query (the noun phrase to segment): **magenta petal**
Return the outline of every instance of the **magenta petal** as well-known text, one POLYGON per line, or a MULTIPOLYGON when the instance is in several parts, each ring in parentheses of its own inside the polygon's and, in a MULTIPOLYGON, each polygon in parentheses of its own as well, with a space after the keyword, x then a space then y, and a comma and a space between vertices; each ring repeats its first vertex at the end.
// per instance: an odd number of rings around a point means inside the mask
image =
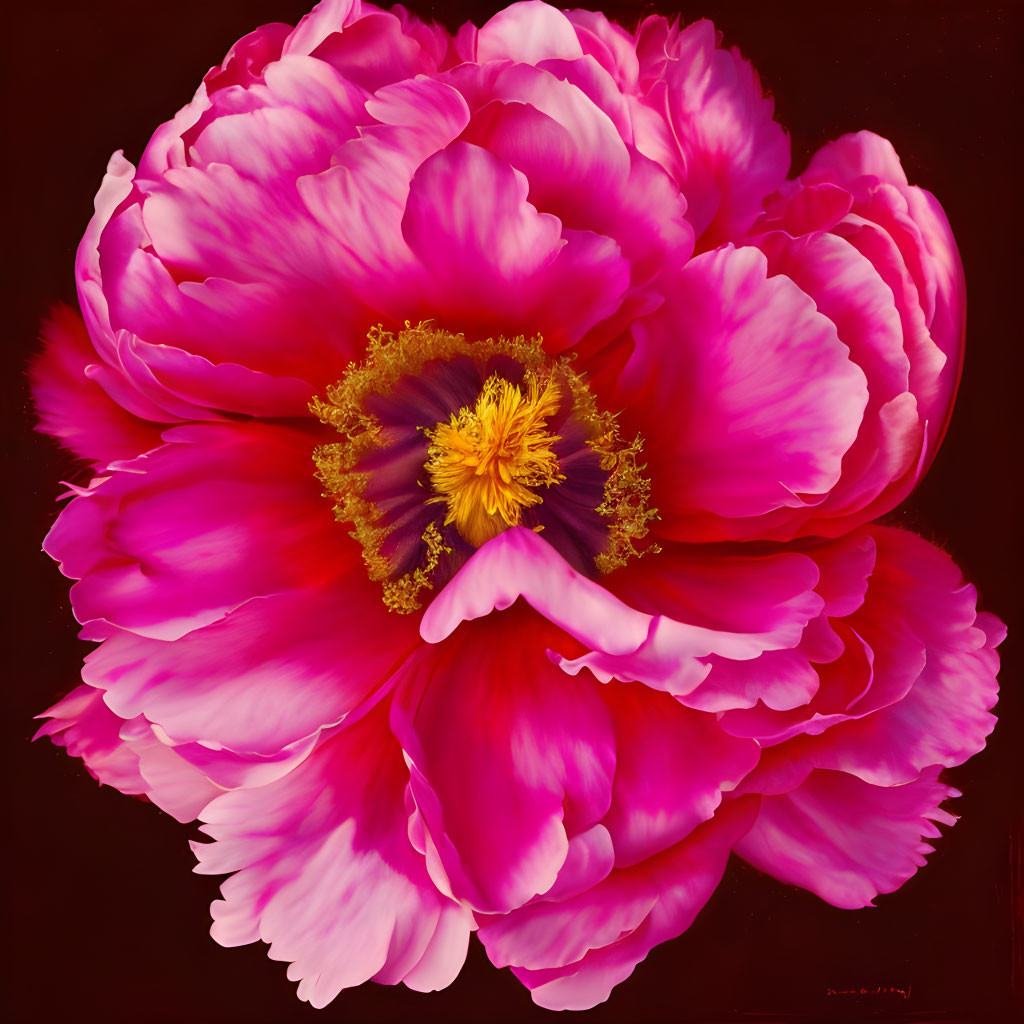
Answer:
POLYGON ((852 363, 831 322, 818 313, 810 299, 785 277, 768 278, 766 260, 758 250, 727 248, 696 257, 686 265, 668 304, 636 327, 637 347, 618 385, 622 402, 631 404, 624 415, 629 429, 641 431, 653 482, 652 497, 662 516, 657 530, 677 540, 712 540, 758 532, 756 516, 780 507, 803 507, 806 495, 823 495, 839 481, 842 459, 857 434, 867 400, 864 373, 852 363))
POLYGON ((529 200, 537 209, 557 216, 565 228, 586 229, 613 238, 633 265, 633 282, 646 282, 665 268, 685 261, 693 249, 692 230, 684 217, 685 204, 669 177, 658 165, 626 147, 612 119, 574 81, 583 62, 544 62, 545 71, 520 64, 506 69, 489 81, 480 100, 491 99, 475 111, 464 138, 483 147, 524 174, 530 183, 529 200))
MULTIPOLYGON (((876 527, 861 532, 860 540, 826 545, 819 556, 823 566, 846 559, 860 560, 865 539, 878 549, 864 598, 851 606, 843 620, 833 620, 847 648, 835 664, 818 667, 822 685, 813 703, 786 716, 768 715, 763 709, 725 714, 721 724, 734 735, 755 735, 763 744, 771 743, 749 785, 754 792, 781 792, 795 776, 813 769, 845 771, 873 785, 891 786, 909 783, 932 765, 955 766, 982 749, 995 721, 989 711, 996 703, 998 659, 995 649, 1004 633, 995 617, 977 614, 975 594, 948 556, 921 539, 902 531, 876 527), (866 685, 848 675, 856 665, 858 644, 866 653, 866 685)), ((838 583, 839 573, 831 567, 823 574, 838 583)))
MULTIPOLYGON (((910 359, 910 389, 916 398, 922 419, 930 424, 928 449, 917 476, 927 467, 944 432, 962 367, 965 318, 965 290, 963 270, 947 218, 931 193, 909 185, 892 144, 871 132, 859 132, 825 145, 814 157, 798 183, 807 191, 841 187, 852 199, 851 211, 837 223, 820 225, 851 241, 873 264, 893 293, 904 329, 904 347, 910 359)), ((895 493, 886 505, 872 510, 873 516, 894 505, 906 492, 895 493)))
POLYGON ((603 692, 611 709, 616 735, 616 767, 611 808, 603 821, 614 843, 616 868, 628 867, 680 841, 716 813, 724 792, 731 791, 758 762, 759 746, 751 740, 737 740, 722 731, 714 715, 692 711, 664 694, 653 694, 634 687, 613 684, 603 692))
POLYGON ((73 606, 80 621, 101 620, 155 639, 171 640, 209 624, 254 597, 264 597, 324 580, 355 556, 354 546, 324 513, 324 505, 311 466, 312 437, 300 430, 252 423, 177 427, 165 434, 166 444, 139 459, 117 465, 112 475, 99 480, 68 505, 46 539, 45 549, 60 562, 66 575, 82 580, 73 589, 73 606))
POLYGON ((116 460, 133 458, 160 444, 159 431, 116 404, 87 373, 87 368, 96 358, 81 318, 67 307, 58 307, 43 329, 44 350, 30 366, 33 395, 40 421, 39 429, 53 436, 77 455, 100 465, 116 460))
POLYGON ((177 743, 203 742, 237 751, 269 756, 324 727, 341 721, 382 688, 417 641, 413 622, 389 614, 379 596, 379 586, 367 579, 362 562, 354 557, 347 570, 324 586, 253 599, 219 620, 171 642, 118 631, 87 657, 84 679, 107 690, 106 702, 125 719, 143 713, 177 743))
POLYGON ((135 167, 124 158, 123 152, 119 150, 111 156, 103 179, 94 201, 94 213, 76 253, 75 276, 80 305, 89 334, 101 355, 105 355, 105 343, 112 340, 107 299, 100 284, 101 278, 99 244, 101 235, 113 213, 131 193, 135 167))
POLYGON ((581 57, 583 53, 572 25, 564 14, 540 0, 523 0, 511 5, 493 16, 478 32, 476 59, 481 63, 509 59, 519 63, 534 64, 542 60, 553 58, 571 59, 581 57))
POLYGON ((411 976, 417 989, 442 988, 454 979, 465 957, 471 921, 467 912, 435 890, 421 857, 408 842, 403 793, 408 776, 399 749, 387 730, 383 712, 377 712, 336 735, 288 775, 270 785, 223 795, 205 810, 203 830, 216 840, 213 844, 193 843, 201 874, 237 873, 220 887, 224 898, 212 904, 214 938, 226 947, 262 939, 270 943, 269 957, 290 962, 288 978, 299 982, 298 996, 321 1008, 343 989, 373 979, 393 984, 411 976))
POLYGON ((382 88, 368 102, 368 111, 379 123, 363 129, 359 137, 338 149, 331 168, 317 175, 302 177, 296 185, 303 202, 315 221, 332 237, 331 258, 333 274, 358 301, 388 319, 415 314, 416 292, 422 287, 421 272, 401 231, 411 182, 420 164, 458 138, 470 116, 465 100, 455 89, 444 83, 423 78, 382 88))
POLYGON ((586 830, 570 837, 566 858, 553 885, 533 901, 558 901, 570 899, 590 889, 607 877, 615 865, 615 851, 610 833, 605 825, 597 824, 586 830))
POLYGON ((922 840, 940 835, 933 822, 952 825, 956 819, 938 805, 958 792, 937 782, 938 769, 934 767, 906 785, 890 787, 874 786, 841 772, 815 771, 793 792, 764 799, 756 824, 737 845, 737 852, 755 866, 781 880, 807 888, 835 906, 852 909, 871 905, 876 895, 894 891, 917 871, 933 848, 922 840))
POLYGON ((313 9, 300 20, 283 45, 283 54, 310 54, 315 50, 330 36, 337 33, 342 33, 344 29, 357 20, 361 12, 361 0, 322 0, 313 9))
POLYGON ((861 431, 843 462, 843 476, 825 502, 810 511, 815 519, 844 512, 859 512, 885 489, 915 468, 922 443, 923 426, 915 402, 908 403, 910 418, 907 430, 893 430, 885 420, 879 421, 883 407, 908 393, 910 362, 904 349, 902 324, 891 292, 870 262, 845 240, 826 234, 794 239, 779 231, 763 238, 759 244, 769 257, 770 273, 784 273, 816 301, 817 308, 835 324, 840 338, 850 349, 852 358, 864 371, 868 381, 869 399, 861 431))
POLYGON ((584 643, 612 653, 626 654, 636 650, 647 636, 650 617, 634 611, 597 584, 573 570, 554 548, 532 531, 517 527, 504 531, 476 552, 429 606, 420 623, 420 633, 428 643, 439 643, 459 627, 460 623, 488 615, 491 611, 508 609, 521 595, 540 613, 584 643))
POLYGON ((757 813, 758 801, 747 798, 729 803, 684 841, 633 867, 613 872, 604 882, 574 900, 558 903, 541 903, 516 911, 492 923, 480 918, 480 936, 490 956, 493 947, 501 962, 513 963, 513 972, 531 991, 535 1003, 550 1009, 587 1009, 608 998, 612 988, 627 977, 654 946, 675 937, 688 928, 721 879, 731 847, 745 833, 757 813))
POLYGON ((438 642, 452 633, 460 623, 509 607, 520 595, 539 612, 592 651, 569 660, 555 650, 550 657, 573 676, 586 666, 600 680, 640 681, 653 688, 684 696, 689 693, 706 677, 710 667, 703 659, 713 653, 738 660, 753 659, 766 650, 795 646, 810 615, 821 608, 821 599, 804 590, 758 625, 745 626, 731 632, 686 623, 665 616, 644 614, 629 607, 606 589, 572 569, 552 547, 537 534, 518 526, 505 531, 476 552, 432 603, 421 620, 420 633, 429 642, 438 642))
POLYGON ((806 171, 801 177, 810 182, 827 181, 849 188, 866 176, 874 177, 880 181, 906 186, 908 182, 899 159, 891 142, 872 132, 864 131, 846 135, 828 143, 814 154, 806 171))
POLYGON ((574 28, 584 53, 594 57, 607 72, 612 75, 617 85, 624 91, 631 91, 635 88, 639 72, 639 64, 634 40, 624 28, 610 21, 603 13, 579 9, 574 9, 564 12, 574 28))
POLYGON ((102 784, 110 785, 126 794, 144 794, 148 788, 139 771, 138 757, 127 743, 120 739, 119 731, 125 720, 115 715, 104 703, 102 691, 87 685, 80 685, 68 695, 38 716, 49 719, 39 729, 34 737, 47 736, 55 743, 66 748, 71 756, 82 758, 90 773, 102 784))
POLYGON ((411 765, 411 790, 436 853, 432 870, 439 866, 456 896, 483 912, 505 912, 550 889, 568 856, 568 838, 599 823, 609 806, 614 765, 614 743, 608 711, 592 678, 571 679, 549 663, 544 648, 559 632, 528 610, 517 610, 463 627, 458 636, 422 652, 409 663, 393 699, 391 724, 411 765))
POLYGON ((179 756, 175 748, 160 741, 149 723, 141 716, 128 721, 112 712, 104 701, 104 691, 89 686, 79 686, 69 695, 38 717, 50 718, 38 731, 35 738, 46 735, 55 743, 66 748, 71 756, 80 757, 89 771, 101 784, 110 785, 125 794, 144 795, 181 822, 194 820, 203 807, 222 792, 197 769, 179 756))
POLYGON ((773 102, 763 95, 756 71, 737 51, 718 49, 714 26, 704 19, 681 30, 666 28, 663 18, 648 18, 638 30, 641 84, 655 76, 642 102, 662 115, 670 126, 672 145, 666 152, 643 129, 652 122, 637 118, 638 148, 651 158, 666 160, 666 168, 674 172, 688 204, 688 215, 703 250, 740 237, 761 213, 765 198, 781 184, 789 167, 789 139, 772 117, 773 102), (653 41, 660 31, 664 40, 660 48, 653 41))
POLYGON ((368 121, 364 106, 366 93, 321 61, 306 57, 288 56, 267 66, 262 81, 244 90, 226 89, 212 94, 211 109, 187 135, 189 165, 203 167, 216 163, 229 164, 242 174, 270 188, 281 189, 302 174, 318 172, 328 166, 332 152, 347 139, 355 136, 359 125, 368 121))
POLYGON ((519 172, 478 146, 458 141, 423 163, 412 182, 401 228, 410 247, 422 263, 425 273, 424 294, 429 296, 429 307, 438 318, 483 332, 497 328, 510 335, 540 331, 552 352, 576 340, 593 324, 616 309, 628 283, 628 267, 615 243, 591 232, 564 231, 557 217, 540 212, 527 200, 528 182, 519 172))
POLYGON ((488 287, 482 304, 495 297, 498 278, 514 280, 528 277, 551 258, 560 241, 561 225, 556 217, 538 213, 527 201, 528 181, 481 148, 464 143, 455 143, 426 161, 413 180, 402 230, 412 249, 425 260, 429 257, 434 278, 451 288, 467 274, 467 284, 488 287), (485 285, 483 274, 493 266, 494 278, 485 285))
POLYGON ((203 357, 167 346, 154 346, 132 336, 118 338, 118 351, 126 374, 140 392, 167 408, 176 400, 186 403, 195 403, 196 409, 189 418, 200 419, 217 418, 206 413, 206 409, 268 417, 291 417, 305 415, 312 392, 311 384, 294 377, 274 377, 235 363, 213 363, 203 357))

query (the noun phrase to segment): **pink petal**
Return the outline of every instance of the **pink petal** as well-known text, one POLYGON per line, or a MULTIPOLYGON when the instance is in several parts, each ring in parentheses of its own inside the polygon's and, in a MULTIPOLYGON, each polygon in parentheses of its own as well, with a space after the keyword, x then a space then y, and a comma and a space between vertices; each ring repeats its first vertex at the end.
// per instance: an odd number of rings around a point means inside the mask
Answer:
POLYGON ((81 317, 67 307, 58 306, 41 330, 45 349, 32 363, 29 371, 40 430, 54 437, 75 454, 100 465, 119 459, 130 459, 160 444, 159 433, 150 424, 131 415, 113 402, 95 382, 86 375, 86 368, 98 357, 91 345, 81 317))
POLYGON ((99 245, 101 235, 114 212, 132 192, 135 167, 123 157, 123 152, 119 150, 111 156, 103 179, 94 201, 94 212, 76 252, 75 277, 82 314, 89 334, 101 356, 106 354, 105 343, 112 340, 107 299, 100 284, 101 279, 99 245))
POLYGON ((582 56, 583 52, 572 25, 564 14, 540 0, 525 0, 513 4, 496 14, 480 29, 477 39, 477 59, 481 64, 490 61, 509 60, 525 64, 535 64, 542 60, 554 58, 574 59, 582 56))
POLYGON ((82 581, 72 588, 72 602, 80 622, 99 619, 154 639, 173 640, 219 619, 248 600, 318 584, 354 558, 352 542, 334 522, 312 470, 313 435, 282 427, 248 423, 181 427, 165 432, 166 444, 139 459, 115 466, 112 476, 99 480, 67 506, 45 541, 45 550, 61 563, 65 574, 82 581))
POLYGON ((963 368, 966 321, 966 290, 963 267, 947 217, 935 197, 922 188, 908 188, 905 194, 909 212, 920 232, 921 241, 927 253, 929 265, 935 281, 934 311, 928 328, 933 341, 946 357, 932 396, 933 417, 938 425, 934 441, 935 449, 941 440, 953 406, 953 402, 963 368))
POLYGON ((408 842, 403 794, 408 775, 381 709, 337 734, 284 778, 263 787, 226 794, 205 809, 203 830, 216 840, 213 844, 193 843, 201 874, 237 873, 220 887, 224 898, 212 905, 214 939, 227 947, 262 939, 270 943, 269 957, 290 962, 288 977, 299 982, 298 996, 321 1008, 343 989, 373 979, 392 984, 410 977, 419 989, 441 988, 453 981, 465 957, 471 921, 465 910, 435 891, 421 857, 408 842))
POLYGON ((634 40, 625 29, 611 21, 602 13, 579 9, 563 12, 573 26, 584 53, 595 58, 606 71, 612 75, 619 88, 626 92, 635 88, 639 72, 639 64, 634 40))
POLYGON ((958 792, 936 781, 938 768, 926 771, 920 778, 903 786, 877 787, 840 772, 814 771, 800 787, 785 795, 764 798, 756 824, 737 845, 737 852, 755 866, 781 880, 807 888, 835 906, 851 909, 869 906, 876 895, 894 891, 917 871, 933 848, 922 841, 940 835, 933 822, 952 825, 956 818, 938 806, 958 792))
POLYGON ((796 707, 807 703, 817 689, 818 679, 809 663, 801 634, 822 608, 822 597, 815 593, 819 581, 816 567, 805 555, 791 553, 754 556, 720 555, 714 558, 666 553, 631 563, 607 579, 609 589, 632 606, 709 629, 771 636, 770 649, 749 660, 733 660, 714 654, 706 659, 711 671, 693 691, 677 695, 689 707, 712 712, 753 705, 760 699, 773 708, 796 707))
POLYGON ((358 126, 370 121, 365 109, 366 93, 323 62, 309 57, 287 56, 267 66, 261 83, 245 88, 224 89, 212 95, 210 111, 184 136, 190 165, 204 167, 212 163, 225 163, 269 188, 285 189, 300 175, 321 171, 329 165, 332 152, 357 133, 358 126))
POLYGON ((645 454, 653 483, 652 498, 662 517, 657 530, 674 539, 694 541, 758 534, 757 516, 781 507, 802 507, 805 495, 823 495, 838 482, 843 457, 856 436, 868 397, 864 377, 837 336, 835 326, 818 312, 809 298, 785 277, 767 278, 765 258, 756 250, 729 247, 691 259, 680 275, 673 295, 661 310, 634 326, 637 348, 622 374, 619 392, 627 433, 638 429, 646 441, 645 454))
POLYGON ((397 82, 437 72, 438 54, 433 39, 424 47, 424 40, 408 30, 411 26, 393 12, 377 10, 367 3, 362 9, 360 18, 347 24, 345 29, 326 36, 311 52, 313 56, 331 65, 347 79, 370 92, 397 82))
POLYGON ((891 293, 870 262, 845 240, 826 234, 794 239, 780 232, 766 236, 758 243, 769 259, 769 273, 784 273, 815 301, 818 310, 835 323, 840 339, 850 348, 852 358, 867 376, 869 399, 861 432, 844 461, 842 478, 826 500, 812 511, 815 518, 863 508, 887 486, 915 468, 921 445, 921 428, 915 403, 911 403, 917 444, 910 443, 899 433, 888 432, 878 417, 883 406, 908 392, 910 363, 904 350, 902 324, 891 293))
POLYGON ((541 333, 553 352, 579 339, 590 327, 617 309, 628 282, 628 266, 613 241, 587 232, 564 230, 556 217, 541 213, 527 200, 528 182, 522 174, 477 146, 459 141, 425 161, 413 179, 402 227, 408 244, 425 268, 424 294, 430 301, 424 304, 440 321, 480 333, 498 330, 507 335, 541 333))
POLYGON ((426 648, 411 662, 396 690, 392 708, 392 727, 411 765, 411 792, 427 829, 429 866, 435 878, 440 876, 458 898, 485 912, 504 912, 551 888, 568 855, 568 837, 585 831, 601 820, 610 803, 615 747, 608 713, 594 680, 568 677, 552 666, 545 653, 545 643, 557 643, 558 631, 526 609, 489 617, 462 630, 435 649, 426 648))
POLYGON ((626 603, 648 614, 660 614, 710 630, 743 633, 775 633, 786 646, 795 646, 806 623, 823 609, 824 599, 816 593, 822 580, 815 561, 804 554, 792 551, 756 554, 675 549, 633 560, 602 580, 608 589, 626 603))
POLYGON ((295 191, 268 190, 220 163, 203 170, 190 167, 171 170, 142 204, 127 207, 110 221, 101 238, 103 286, 113 327, 125 329, 149 343, 185 350, 217 363, 236 363, 262 373, 305 380, 316 386, 337 378, 338 370, 357 351, 345 329, 360 307, 338 288, 330 238, 313 224, 295 191))
POLYGON ((800 180, 811 188, 839 184, 855 197, 851 217, 834 229, 848 238, 873 260, 894 293, 903 319, 907 351, 911 361, 911 389, 919 401, 922 417, 932 422, 929 462, 943 435, 962 368, 965 315, 965 285, 962 265, 946 216, 932 194, 909 185, 898 158, 889 141, 869 132, 858 132, 826 145, 814 157, 800 180), (865 230, 865 221, 887 237, 874 237, 865 230))
POLYGON ((732 845, 746 832, 757 813, 757 800, 748 798, 730 802, 684 841, 630 868, 614 871, 604 882, 573 900, 557 903, 537 903, 490 922, 480 917, 480 938, 497 963, 512 962, 515 975, 530 989, 535 1002, 549 1009, 587 1009, 608 998, 612 988, 628 976, 654 946, 677 936, 689 927, 721 879, 732 845))
POLYGON ((588 890, 606 878, 615 865, 615 852, 611 836, 606 825, 598 824, 586 830, 569 837, 568 852, 553 885, 535 898, 532 902, 570 899, 588 890))
POLYGON ((872 132, 864 131, 845 135, 834 141, 828 143, 815 153, 801 178, 811 183, 822 181, 832 182, 847 188, 856 185, 863 176, 871 176, 883 182, 905 186, 908 182, 899 159, 890 141, 872 132))
POLYGON ((164 407, 195 419, 219 418, 212 410, 220 410, 247 415, 270 417, 305 416, 313 390, 310 384, 298 378, 285 376, 277 377, 231 362, 214 363, 204 357, 165 345, 152 345, 124 332, 119 332, 116 345, 124 373, 141 394, 164 407), (178 407, 179 403, 195 404, 191 415, 178 407))
MULTIPOLYGON (((553 72, 516 64, 497 73, 478 102, 491 98, 477 110, 463 138, 481 146, 523 173, 529 182, 529 202, 539 210, 558 216, 564 227, 598 232, 613 238, 633 265, 634 281, 645 282, 662 271, 666 264, 683 263, 692 252, 693 232, 684 216, 686 207, 669 177, 659 166, 626 148, 613 121, 570 80, 560 80, 563 66, 546 64, 553 72)), ((566 74, 577 64, 564 64, 566 74)))
POLYGON ((289 36, 283 47, 283 54, 311 54, 330 36, 341 32, 360 17, 362 5, 359 0, 321 0, 311 11, 302 18, 289 36))
MULTIPOLYGON (((879 550, 865 602, 846 621, 869 646, 874 667, 869 688, 844 704, 831 695, 837 682, 823 675, 819 697, 841 713, 819 718, 818 700, 805 711, 804 722, 794 721, 787 732, 777 732, 773 740, 795 737, 767 752, 749 785, 755 792, 779 791, 796 767, 846 771, 873 785, 889 786, 907 784, 932 765, 957 766, 982 749, 995 721, 989 712, 996 702, 998 659, 994 649, 1004 635, 995 617, 976 614, 976 597, 947 555, 911 534, 875 526, 869 533, 879 550)), ((722 719, 728 731, 751 735, 733 714, 722 719)), ((842 660, 849 663, 853 654, 848 650, 842 660)))
POLYGON ((165 742, 151 723, 141 717, 122 724, 120 731, 121 738, 138 758, 139 772, 146 785, 146 793, 152 802, 181 822, 190 822, 197 818, 204 807, 223 792, 209 777, 181 755, 179 749, 165 742))
POLYGON ((753 740, 737 740, 721 731, 715 716, 687 709, 668 696, 623 685, 610 685, 603 692, 611 711, 615 730, 616 766, 611 807, 602 822, 611 834, 617 868, 629 867, 680 841, 715 814, 725 792, 731 791, 758 762, 759 748, 753 740))
POLYGON ((89 771, 101 784, 109 785, 126 794, 146 794, 147 786, 139 771, 138 756, 120 737, 119 731, 124 722, 104 705, 102 691, 86 685, 79 685, 72 692, 42 713, 39 717, 48 719, 39 729, 33 738, 47 736, 56 744, 66 748, 70 756, 81 758, 89 771))
POLYGON ((728 51, 716 48, 716 32, 710 21, 702 20, 680 31, 670 30, 659 48, 653 38, 664 31, 664 18, 648 18, 638 30, 641 82, 653 79, 642 102, 665 118, 677 151, 666 151, 662 142, 646 131, 651 122, 642 118, 636 121, 638 149, 655 159, 666 160, 665 168, 674 173, 688 204, 688 216, 703 250, 740 238, 762 211, 764 199, 784 181, 789 165, 789 139, 778 124, 772 120, 773 101, 764 97, 756 71, 735 49, 728 51))
POLYGON ((714 652, 740 661, 754 658, 765 650, 790 647, 797 642, 808 617, 821 608, 820 597, 801 592, 775 616, 767 618, 761 626, 735 631, 722 631, 633 610, 600 585, 578 573, 540 536, 519 526, 503 532, 476 552, 430 605, 421 620, 420 633, 429 642, 440 642, 464 622, 510 606, 520 595, 550 622, 555 624, 591 651, 571 660, 554 651, 549 656, 571 675, 586 667, 600 680, 641 681, 652 687, 685 697, 708 675, 709 667, 703 659, 714 652))
POLYGON ((343 720, 380 690, 418 641, 412 618, 389 614, 381 598, 379 585, 368 580, 362 560, 354 551, 346 568, 326 584, 250 600, 218 621, 170 642, 118 631, 87 657, 84 679, 107 690, 106 703, 125 719, 143 714, 177 743, 199 742, 240 752, 270 755, 319 730, 343 720))
POLYGON ((170 747, 157 740, 149 722, 140 717, 127 721, 113 713, 105 703, 103 691, 89 686, 79 686, 69 695, 39 716, 49 718, 33 737, 47 736, 56 744, 66 747, 71 756, 80 757, 89 771, 100 783, 112 786, 125 794, 144 795, 181 822, 194 820, 203 807, 222 792, 170 747))
POLYGON ((334 275, 363 303, 387 319, 403 321, 417 301, 415 293, 422 287, 413 255, 402 233, 402 220, 409 197, 410 183, 421 163, 459 137, 470 117, 464 98, 448 84, 423 78, 382 88, 368 103, 368 111, 380 124, 364 128, 359 137, 338 149, 332 168, 318 175, 305 177, 297 183, 301 198, 317 224, 328 232, 332 240, 331 257, 334 275))

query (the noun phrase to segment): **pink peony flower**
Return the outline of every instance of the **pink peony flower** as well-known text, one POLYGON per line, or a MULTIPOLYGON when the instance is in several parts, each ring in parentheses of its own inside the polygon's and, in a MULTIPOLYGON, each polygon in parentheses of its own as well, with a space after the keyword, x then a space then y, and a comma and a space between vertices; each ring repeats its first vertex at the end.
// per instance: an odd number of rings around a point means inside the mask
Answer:
POLYGON ((325 0, 294 28, 270 24, 241 39, 177 116, 157 130, 136 167, 113 156, 75 264, 82 315, 57 313, 32 373, 42 427, 92 466, 44 543, 67 576, 83 637, 96 642, 79 687, 47 712, 43 729, 103 782, 148 799, 213 839, 192 844, 202 873, 231 874, 213 908, 213 936, 225 946, 264 940, 315 1007, 367 979, 429 991, 454 980, 475 930, 495 966, 509 966, 543 1007, 584 1009, 606 998, 653 946, 683 933, 716 887, 731 853, 840 907, 860 907, 897 888, 921 865, 956 793, 938 774, 981 750, 992 727, 1000 627, 943 552, 907 532, 867 524, 906 497, 935 454, 951 410, 963 345, 964 282, 948 223, 932 196, 908 184, 890 144, 866 132, 829 144, 791 181, 787 140, 751 66, 704 21, 687 27, 647 17, 633 35, 598 14, 525 1, 452 35, 399 9, 325 0))

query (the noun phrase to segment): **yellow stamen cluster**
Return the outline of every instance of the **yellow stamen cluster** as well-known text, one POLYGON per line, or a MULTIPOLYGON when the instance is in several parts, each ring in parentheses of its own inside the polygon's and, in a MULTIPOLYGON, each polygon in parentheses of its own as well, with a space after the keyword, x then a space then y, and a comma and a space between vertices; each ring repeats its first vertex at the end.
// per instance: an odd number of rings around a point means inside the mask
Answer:
POLYGON ((524 381, 526 391, 494 373, 484 384, 474 406, 453 413, 448 423, 441 423, 426 432, 430 442, 426 468, 436 496, 428 500, 447 503, 446 526, 454 523, 460 535, 477 548, 520 521, 522 509, 542 503, 542 496, 534 488, 548 487, 565 479, 552 446, 561 438, 546 431, 546 421, 558 411, 562 391, 550 377, 543 385, 531 370, 524 381))

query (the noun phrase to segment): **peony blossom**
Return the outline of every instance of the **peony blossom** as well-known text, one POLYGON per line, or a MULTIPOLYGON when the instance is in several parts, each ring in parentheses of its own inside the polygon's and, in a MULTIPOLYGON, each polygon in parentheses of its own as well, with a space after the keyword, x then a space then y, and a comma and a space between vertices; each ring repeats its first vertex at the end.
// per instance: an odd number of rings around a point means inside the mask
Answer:
POLYGON ((41 427, 90 466, 44 543, 67 577, 83 638, 96 642, 77 688, 46 712, 41 732, 82 760, 97 779, 200 825, 197 872, 230 875, 212 909, 214 939, 227 946, 264 940, 314 1007, 367 980, 431 991, 453 982, 475 931, 495 967, 510 967, 542 1007, 585 1009, 607 998, 654 946, 684 933, 715 889, 732 854, 841 908, 862 907, 900 887, 923 863, 957 793, 939 774, 981 750, 992 727, 1001 627, 941 549, 907 532, 872 522, 904 499, 930 464, 949 419, 963 352, 964 279, 948 222, 933 196, 909 183, 889 142, 865 131, 827 145, 790 178, 789 145, 753 68, 704 21, 686 26, 653 15, 631 33, 600 15, 527 0, 456 33, 354 0, 325 0, 296 26, 266 25, 239 41, 180 112, 156 131, 136 166, 113 155, 75 262, 81 313, 55 312, 32 372, 41 427))

